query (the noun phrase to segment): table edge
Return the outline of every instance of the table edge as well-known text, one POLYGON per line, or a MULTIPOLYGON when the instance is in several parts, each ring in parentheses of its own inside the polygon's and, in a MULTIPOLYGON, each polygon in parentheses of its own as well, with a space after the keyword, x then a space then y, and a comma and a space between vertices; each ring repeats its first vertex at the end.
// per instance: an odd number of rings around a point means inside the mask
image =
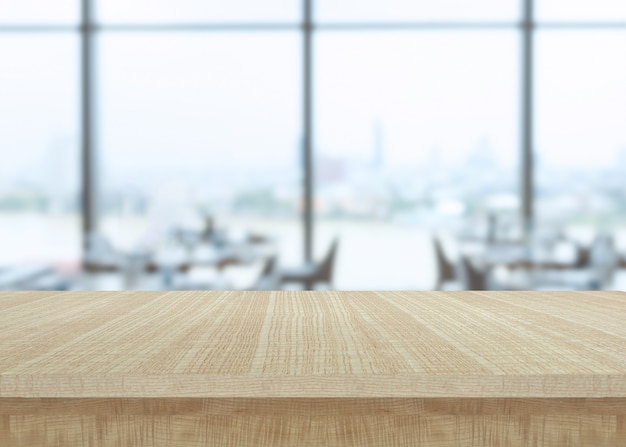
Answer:
POLYGON ((379 398, 383 397, 430 398, 452 397, 457 398, 546 398, 585 398, 626 397, 626 375, 540 375, 518 376, 496 375, 412 375, 363 376, 358 377, 348 375, 328 376, 249 376, 187 375, 147 375, 141 376, 123 375, 89 376, 67 375, 0 375, 0 398, 31 397, 141 397, 145 398, 158 397, 230 398, 235 397, 266 398, 379 398))

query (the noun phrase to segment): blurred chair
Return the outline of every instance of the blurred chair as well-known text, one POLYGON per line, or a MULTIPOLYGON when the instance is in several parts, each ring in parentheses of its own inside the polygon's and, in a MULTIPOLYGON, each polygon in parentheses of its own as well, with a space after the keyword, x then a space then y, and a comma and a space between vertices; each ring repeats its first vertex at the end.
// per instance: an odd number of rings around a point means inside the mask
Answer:
POLYGON ((609 234, 598 234, 594 240, 590 249, 590 263, 589 267, 594 277, 594 283, 600 288, 607 288, 613 279, 613 276, 618 266, 619 260, 614 241, 613 236, 609 234))
POLYGON ((279 289, 280 282, 279 273, 276 268, 277 262, 277 256, 274 255, 267 258, 264 265, 262 270, 257 280, 248 290, 275 290, 279 289))
POLYGON ((461 282, 462 288, 465 290, 489 290, 487 272, 477 267, 465 256, 461 256, 459 262, 461 282))
POLYGON ((296 268, 290 268, 281 270, 279 274, 279 281, 281 288, 288 283, 297 283, 302 284, 305 290, 314 290, 315 286, 321 283, 326 285, 332 289, 332 282, 335 258, 338 247, 338 240, 336 237, 331 244, 325 257, 318 263, 308 263, 296 268))
POLYGON ((435 290, 457 290, 461 288, 461 285, 459 281, 453 264, 446 256, 439 238, 433 235, 432 239, 436 262, 437 276, 435 286, 435 290))

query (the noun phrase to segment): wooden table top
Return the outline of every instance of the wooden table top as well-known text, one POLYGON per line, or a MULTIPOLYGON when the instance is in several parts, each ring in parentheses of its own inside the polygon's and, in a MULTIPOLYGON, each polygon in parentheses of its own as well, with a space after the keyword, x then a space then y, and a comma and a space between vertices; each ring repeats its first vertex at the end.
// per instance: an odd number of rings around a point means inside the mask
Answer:
POLYGON ((562 397, 579 398, 626 397, 626 293, 614 292, 4 292, 0 293, 0 398, 31 397, 270 397, 329 398, 338 397, 562 397))

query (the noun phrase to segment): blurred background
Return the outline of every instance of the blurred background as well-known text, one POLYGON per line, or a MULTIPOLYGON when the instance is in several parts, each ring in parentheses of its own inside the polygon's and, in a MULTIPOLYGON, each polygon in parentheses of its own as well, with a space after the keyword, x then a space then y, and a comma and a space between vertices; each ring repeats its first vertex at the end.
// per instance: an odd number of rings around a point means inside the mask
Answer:
POLYGON ((220 0, 0 0, 0 289, 118 290, 151 289, 626 289, 626 9, 624 0, 220 0))

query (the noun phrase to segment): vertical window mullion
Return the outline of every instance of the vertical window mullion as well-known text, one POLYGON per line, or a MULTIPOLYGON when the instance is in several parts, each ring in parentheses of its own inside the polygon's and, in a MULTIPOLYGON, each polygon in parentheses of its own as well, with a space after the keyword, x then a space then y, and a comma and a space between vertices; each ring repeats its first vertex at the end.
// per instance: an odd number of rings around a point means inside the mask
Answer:
POLYGON ((94 31, 91 0, 82 0, 81 5, 82 10, 80 28, 81 50, 80 58, 81 76, 81 123, 81 157, 82 223, 83 255, 86 251, 88 236, 97 226, 96 218, 95 197, 96 189, 94 145, 94 84, 94 72, 93 35, 94 31))
POLYGON ((521 27, 523 36, 522 63, 522 129, 521 160, 521 198, 522 208, 521 217, 523 228, 526 233, 531 230, 534 218, 533 207, 533 143, 534 139, 533 130, 533 43, 534 36, 533 0, 524 0, 524 9, 521 27))
POLYGON ((303 36, 303 127, 304 139, 303 150, 303 207, 304 249, 305 260, 310 262, 313 257, 312 249, 313 245, 313 158, 312 154, 313 150, 312 117, 313 112, 312 95, 313 58, 312 49, 313 28, 312 21, 312 7, 313 0, 303 0, 303 24, 302 28, 303 36))

